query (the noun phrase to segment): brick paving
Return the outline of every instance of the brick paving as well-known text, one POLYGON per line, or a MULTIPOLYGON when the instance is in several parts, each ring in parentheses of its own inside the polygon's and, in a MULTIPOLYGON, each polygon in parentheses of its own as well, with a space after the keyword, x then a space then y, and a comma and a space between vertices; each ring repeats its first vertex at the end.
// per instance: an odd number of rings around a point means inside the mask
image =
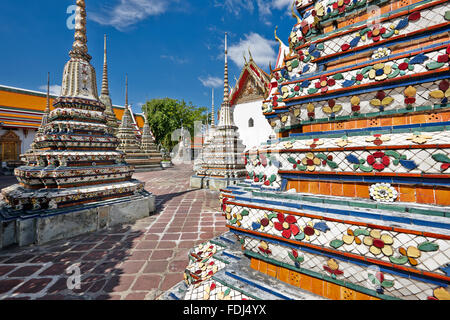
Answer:
MULTIPOLYGON (((196 245, 226 232, 224 219, 219 212, 218 193, 207 190, 194 190, 189 187, 189 179, 192 174, 192 166, 183 165, 168 170, 134 174, 136 178, 146 183, 146 189, 156 195, 157 213, 130 225, 117 226, 109 229, 43 245, 8 249, 0 251, 0 299, 56 299, 99 299, 103 300, 130 299, 135 300, 154 299, 183 279, 183 272, 188 262, 188 251, 196 245), (81 286, 72 290, 68 289, 68 277, 73 276, 67 269, 74 265, 79 266, 81 273, 81 286)), ((13 177, 0 177, 0 186, 4 187, 15 182, 13 177)))

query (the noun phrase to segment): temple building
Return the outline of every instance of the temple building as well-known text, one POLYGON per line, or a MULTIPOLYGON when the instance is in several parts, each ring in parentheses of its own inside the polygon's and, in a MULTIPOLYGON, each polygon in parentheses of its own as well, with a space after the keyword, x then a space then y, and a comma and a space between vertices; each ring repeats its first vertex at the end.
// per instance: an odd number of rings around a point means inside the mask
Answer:
POLYGON ((280 44, 277 65, 271 72, 270 94, 263 104, 264 115, 278 136, 246 154, 247 180, 221 190, 220 198, 229 233, 192 249, 190 262, 185 274, 185 289, 170 293, 180 299, 258 299, 270 297, 277 299, 320 298, 343 300, 449 300, 450 262, 450 129, 450 67, 449 2, 444 0, 385 0, 325 1, 295 0, 292 13, 297 20, 286 45, 277 37, 280 44))
POLYGON ((270 76, 256 64, 250 52, 249 53, 249 61, 245 60, 244 66, 234 88, 230 94, 230 104, 232 111, 234 122, 238 128, 239 136, 247 150, 254 148, 267 141, 274 133, 272 128, 263 115, 261 108, 263 101, 268 97, 270 86, 270 76))
POLYGON ((135 122, 133 121, 131 109, 128 103, 128 76, 126 79, 126 94, 125 103, 126 109, 120 125, 117 132, 117 137, 119 140, 119 145, 117 149, 125 153, 126 162, 134 167, 136 171, 146 171, 162 169, 161 163, 162 157, 158 150, 157 146, 155 145, 154 138, 149 126, 147 118, 145 117, 143 132, 139 138, 136 134, 136 129, 135 122))
POLYGON ((244 179, 246 175, 243 159, 243 154, 245 147, 239 137, 238 128, 234 123, 229 98, 228 68, 227 45, 227 36, 225 36, 225 60, 224 83, 224 95, 223 102, 220 109, 220 118, 218 126, 214 129, 210 143, 204 150, 203 159, 203 164, 199 170, 191 177, 191 187, 208 188, 214 190, 218 190, 227 186, 236 184, 244 179))
POLYGON ((117 224, 131 222, 148 215, 155 210, 155 197, 143 189, 144 185, 140 181, 132 179, 133 169, 125 160, 125 154, 116 150, 120 142, 114 135, 114 129, 107 125, 108 119, 105 113, 106 107, 98 97, 95 68, 90 64, 91 57, 88 53, 86 30, 86 9, 84 0, 76 0, 75 35, 69 60, 64 67, 61 95, 53 100, 53 109, 47 108, 42 125, 32 144, 32 148, 23 155, 24 165, 15 169, 15 175, 19 183, 6 188, 1 191, 3 199, 0 203, 0 248, 15 244, 22 246, 33 243, 40 244, 105 228, 117 224))

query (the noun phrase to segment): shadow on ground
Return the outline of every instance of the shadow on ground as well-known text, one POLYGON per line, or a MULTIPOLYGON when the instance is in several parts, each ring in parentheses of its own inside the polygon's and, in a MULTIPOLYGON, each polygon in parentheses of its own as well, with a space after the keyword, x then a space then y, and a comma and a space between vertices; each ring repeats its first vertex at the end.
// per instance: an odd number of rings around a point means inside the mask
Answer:
POLYGON ((124 286, 131 287, 132 283, 127 283, 127 277, 123 277, 123 273, 130 273, 130 270, 124 270, 123 262, 129 260, 131 250, 142 236, 144 232, 131 230, 131 226, 117 226, 101 232, 78 236, 67 240, 62 240, 40 246, 32 246, 25 248, 12 248, 0 252, 0 298, 5 300, 16 299, 24 300, 31 299, 57 300, 62 299, 110 299, 113 292, 124 292, 124 286), (76 272, 67 273, 67 269, 72 266, 78 267, 81 282, 79 288, 69 289, 68 284, 74 284, 77 274, 76 272))

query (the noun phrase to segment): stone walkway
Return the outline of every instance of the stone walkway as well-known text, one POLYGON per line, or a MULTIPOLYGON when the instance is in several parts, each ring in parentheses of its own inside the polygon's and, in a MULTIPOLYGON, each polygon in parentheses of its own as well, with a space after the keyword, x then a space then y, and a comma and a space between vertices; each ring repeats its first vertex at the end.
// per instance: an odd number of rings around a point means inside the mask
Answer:
MULTIPOLYGON (((192 190, 189 186, 189 179, 192 172, 192 166, 180 166, 168 170, 135 174, 135 178, 146 182, 146 189, 156 195, 157 213, 132 225, 126 225, 41 246, 33 246, 0 251, 0 299, 154 299, 183 279, 183 272, 188 263, 188 251, 197 244, 226 232, 225 220, 219 212, 218 193, 206 190, 192 190), (76 274, 65 272, 73 265, 78 266, 81 273, 81 288, 69 290, 67 284, 68 277, 76 274)), ((0 185, 8 185, 3 180, 7 177, 0 177, 0 185)))

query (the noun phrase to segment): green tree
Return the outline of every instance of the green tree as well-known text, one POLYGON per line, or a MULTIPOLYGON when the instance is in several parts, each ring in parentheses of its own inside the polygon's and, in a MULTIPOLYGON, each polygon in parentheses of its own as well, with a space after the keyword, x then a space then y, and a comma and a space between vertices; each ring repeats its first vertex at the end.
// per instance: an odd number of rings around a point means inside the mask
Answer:
POLYGON ((207 118, 206 112, 208 108, 193 106, 191 102, 187 103, 183 100, 181 101, 169 98, 162 99, 152 99, 142 106, 143 111, 147 114, 150 127, 155 137, 156 143, 161 145, 168 150, 171 150, 179 142, 175 141, 172 141, 171 136, 174 131, 183 127, 190 132, 192 139, 194 136, 194 122, 199 121, 206 122, 207 118))

